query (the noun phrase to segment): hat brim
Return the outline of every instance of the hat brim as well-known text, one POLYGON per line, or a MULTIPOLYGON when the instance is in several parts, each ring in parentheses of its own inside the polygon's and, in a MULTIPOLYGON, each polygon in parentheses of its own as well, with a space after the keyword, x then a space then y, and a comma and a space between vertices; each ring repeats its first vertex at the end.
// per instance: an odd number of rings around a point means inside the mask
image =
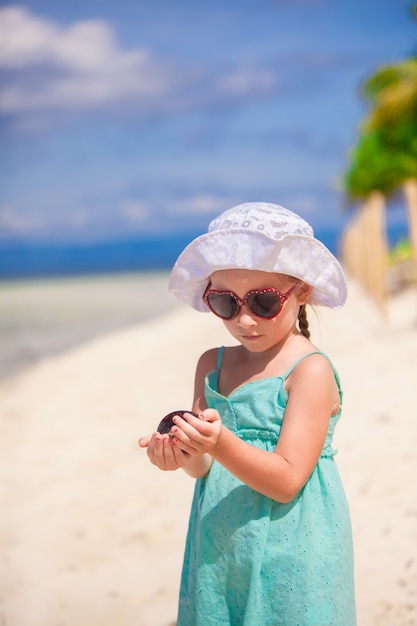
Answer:
POLYGON ((179 256, 171 272, 168 288, 183 301, 197 310, 204 312, 209 310, 202 298, 210 277, 215 271, 229 269, 240 269, 255 270, 290 275, 314 287, 309 303, 327 306, 334 309, 342 307, 347 297, 347 285, 345 275, 339 262, 323 243, 313 237, 295 234, 286 235, 278 241, 261 232, 249 232, 244 229, 231 229, 226 231, 212 231, 198 237, 189 244, 179 256))

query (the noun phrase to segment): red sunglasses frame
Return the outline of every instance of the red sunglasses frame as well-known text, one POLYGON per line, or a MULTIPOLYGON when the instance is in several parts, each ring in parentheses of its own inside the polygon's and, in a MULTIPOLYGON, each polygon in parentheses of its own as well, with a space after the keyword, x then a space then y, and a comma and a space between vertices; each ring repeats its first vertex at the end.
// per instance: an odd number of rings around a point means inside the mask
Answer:
POLYGON ((222 290, 210 289, 211 285, 210 281, 203 295, 203 300, 213 314, 224 320, 229 321, 238 316, 242 306, 247 305, 251 313, 260 318, 268 320, 273 319, 279 315, 285 303, 295 290, 299 284, 298 280, 287 292, 283 293, 274 288, 253 289, 248 292, 243 299, 239 298, 234 292, 227 290, 222 290), (247 300, 251 294, 261 295, 267 293, 273 293, 278 295, 280 299, 280 306, 277 312, 271 316, 262 316, 257 313, 248 305, 247 300), (224 317, 218 314, 212 307, 209 302, 208 297, 210 293, 221 295, 225 294, 233 297, 238 305, 238 307, 235 314, 230 317, 224 317))

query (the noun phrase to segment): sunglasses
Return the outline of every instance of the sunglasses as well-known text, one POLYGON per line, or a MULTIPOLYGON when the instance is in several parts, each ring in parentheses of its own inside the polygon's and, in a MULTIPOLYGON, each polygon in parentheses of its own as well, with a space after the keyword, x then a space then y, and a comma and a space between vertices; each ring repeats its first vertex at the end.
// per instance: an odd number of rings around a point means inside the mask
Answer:
POLYGON ((274 288, 257 289, 249 291, 243 299, 241 299, 231 291, 221 291, 210 288, 211 284, 210 282, 203 296, 203 301, 215 315, 225 320, 230 320, 236 317, 241 309, 242 305, 246 305, 252 313, 261 318, 266 319, 272 319, 279 315, 285 302, 297 288, 299 282, 296 282, 286 293, 282 293, 278 290, 274 288))

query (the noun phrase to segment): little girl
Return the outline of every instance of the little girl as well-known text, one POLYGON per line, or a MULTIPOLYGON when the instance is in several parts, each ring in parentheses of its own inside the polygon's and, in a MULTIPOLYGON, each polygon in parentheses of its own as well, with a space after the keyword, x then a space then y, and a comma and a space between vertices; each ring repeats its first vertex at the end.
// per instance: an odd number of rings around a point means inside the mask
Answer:
POLYGON ((197 480, 189 524, 182 576, 177 626, 355 626, 355 612, 351 531, 348 507, 334 457, 332 437, 341 412, 342 395, 338 375, 329 359, 310 342, 305 307, 307 303, 337 308, 345 303, 347 292, 345 276, 339 262, 314 235, 310 225, 297 215, 275 204, 246 202, 223 213, 210 224, 209 232, 192 241, 179 257, 170 276, 170 289, 198 311, 210 311, 220 318, 239 345, 209 350, 200 357, 196 371, 193 410, 197 415, 176 416, 170 435, 156 433, 140 439, 140 447, 146 447, 150 461, 164 471, 182 468, 197 480))

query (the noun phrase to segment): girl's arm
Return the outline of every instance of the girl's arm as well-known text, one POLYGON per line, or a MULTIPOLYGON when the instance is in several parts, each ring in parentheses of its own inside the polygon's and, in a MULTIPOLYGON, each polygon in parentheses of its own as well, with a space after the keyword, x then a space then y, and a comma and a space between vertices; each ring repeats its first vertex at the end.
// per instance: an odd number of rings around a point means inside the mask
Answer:
MULTIPOLYGON (((147 448, 147 453, 151 462, 162 470, 168 471, 177 469, 181 467, 191 476, 195 478, 199 478, 206 475, 210 469, 213 459, 207 453, 195 454, 189 454, 188 452, 173 444, 172 438, 167 434, 162 435, 156 432, 151 435, 139 438, 139 446, 143 448, 147 448)), ((216 367, 217 349, 206 352, 201 356, 197 365, 195 380, 193 405, 191 410, 199 415, 207 406, 204 395, 205 374, 216 367)))
MULTIPOLYGON (((208 373, 216 368, 216 364, 218 349, 213 349, 203 353, 198 362, 195 375, 194 388, 193 411, 199 415, 207 408, 204 392, 205 386, 205 379, 208 373)), ((212 456, 204 452, 202 455, 189 455, 189 459, 183 468, 186 473, 195 478, 199 478, 205 476, 210 470, 213 460, 212 456)), ((180 447, 174 445, 173 447, 180 447)))
POLYGON ((326 358, 321 355, 313 355, 300 363, 288 379, 288 402, 278 443, 274 452, 269 452, 253 446, 243 441, 222 425, 221 419, 217 412, 210 409, 204 410, 203 419, 190 417, 187 421, 176 417, 176 423, 174 444, 192 455, 208 454, 251 488, 277 501, 284 503, 290 502, 302 488, 311 474, 320 456, 325 440, 331 414, 337 411, 339 404, 339 395, 332 368, 326 358))

